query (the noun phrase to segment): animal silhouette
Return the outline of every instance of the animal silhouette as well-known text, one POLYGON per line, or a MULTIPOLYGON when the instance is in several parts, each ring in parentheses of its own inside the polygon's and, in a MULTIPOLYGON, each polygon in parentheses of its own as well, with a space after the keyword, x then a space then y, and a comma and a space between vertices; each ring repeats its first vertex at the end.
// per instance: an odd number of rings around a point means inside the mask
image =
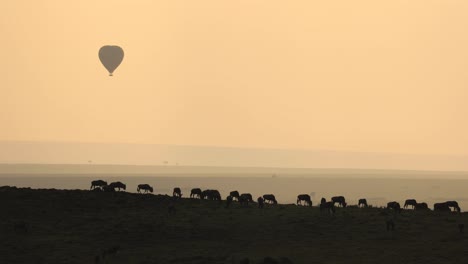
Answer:
POLYGON ((202 199, 212 200, 216 200, 221 201, 221 196, 218 190, 213 190, 210 189, 203 191, 201 195, 202 199))
POLYGON ((196 188, 192 189, 190 194, 190 198, 195 198, 199 197, 197 198, 202 199, 202 190, 199 188, 196 188))
POLYGON ((346 205, 347 205, 344 197, 342 196, 334 196, 336 197, 332 197, 331 199, 333 203, 338 203, 338 205, 340 205, 342 207, 346 207, 346 205))
POLYGON ((335 212, 335 205, 333 204, 336 204, 332 201, 326 202, 326 201, 320 204, 320 210, 321 212, 326 211, 331 214, 334 214, 335 212))
POLYGON ((368 207, 368 204, 366 199, 362 198, 363 199, 359 199, 358 203, 358 207, 368 207))
POLYGON ((320 204, 321 202, 321 204, 326 203, 326 199, 322 197, 321 200, 320 204))
POLYGON ((263 198, 265 202, 265 203, 276 204, 277 204, 277 201, 274 195, 272 194, 266 194, 262 196, 264 197, 263 198))
POLYGON ((137 187, 137 191, 139 194, 142 190, 146 193, 150 192, 153 193, 153 187, 152 187, 148 184, 139 184, 137 187))
POLYGON ((239 198, 240 196, 238 191, 231 191, 230 194, 231 197, 236 200, 239 201, 239 198))
POLYGON ((126 190, 126 185, 119 181, 115 182, 113 182, 108 185, 115 190, 116 189, 120 190, 119 191, 123 189, 124 190, 126 190))
POLYGON ((103 186, 107 186, 107 182, 102 180, 94 180, 96 181, 92 181, 91 184, 90 190, 92 190, 96 188, 102 188, 103 186))
POLYGON ((434 211, 445 212, 451 212, 451 210, 449 206, 446 202, 442 203, 435 203, 434 206, 434 211))
POLYGON ((387 203, 387 207, 388 209, 392 209, 399 213, 401 212, 401 207, 399 203, 395 201, 387 203))
POLYGON ((414 199, 408 199, 405 201, 404 208, 406 208, 411 205, 413 209, 414 209, 417 203, 418 202, 414 199))
POLYGON ((176 197, 181 198, 182 196, 181 189, 179 187, 175 187, 173 190, 173 197, 176 197))
POLYGON ((261 210, 264 206, 264 199, 262 197, 258 197, 257 200, 258 206, 261 210))
POLYGON ((230 194, 228 197, 227 195, 226 202, 226 207, 224 208, 229 208, 229 207, 233 200, 233 198, 230 194))
POLYGON ((414 207, 415 210, 429 210, 427 203, 423 202, 421 203, 416 203, 416 205, 414 207))
POLYGON ((312 203, 310 195, 306 194, 300 194, 299 196, 298 194, 297 201, 297 205, 300 205, 302 201, 304 201, 306 205, 311 206, 312 206, 312 203))
POLYGON ((239 202, 242 206, 246 206, 250 203, 248 202, 253 202, 253 199, 251 194, 249 193, 244 193, 239 196, 239 202))
POLYGON ((454 209, 455 211, 460 212, 461 210, 461 209, 458 204, 458 202, 454 201, 446 201, 446 203, 449 207, 454 209))

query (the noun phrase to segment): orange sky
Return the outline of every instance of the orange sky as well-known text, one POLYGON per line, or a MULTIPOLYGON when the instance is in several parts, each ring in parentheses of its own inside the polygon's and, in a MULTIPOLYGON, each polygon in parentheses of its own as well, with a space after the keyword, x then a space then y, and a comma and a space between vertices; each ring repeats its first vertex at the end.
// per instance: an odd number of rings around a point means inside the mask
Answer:
POLYGON ((406 153, 468 155, 468 15, 468 1, 374 1, 254 1, 250 0, 232 1, 174 1, 82 0, 78 1, 48 0, 16 0, 0 2, 0 33, 2 37, 0 56, 0 141, 30 140, 35 141, 122 142, 280 148, 297 148, 406 153), (125 51, 124 61, 110 78, 96 56, 101 45, 120 45, 125 51))

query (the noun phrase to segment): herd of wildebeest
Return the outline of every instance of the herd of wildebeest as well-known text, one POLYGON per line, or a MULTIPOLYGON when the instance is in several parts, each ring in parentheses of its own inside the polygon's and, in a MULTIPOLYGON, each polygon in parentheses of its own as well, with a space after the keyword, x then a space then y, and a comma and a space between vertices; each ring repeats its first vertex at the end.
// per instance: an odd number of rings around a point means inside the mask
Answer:
MULTIPOLYGON (((91 183, 91 190, 97 191, 112 192, 126 190, 126 185, 123 183, 118 181, 107 184, 107 182, 102 180, 96 180, 91 183)), ((427 203, 423 202, 419 203, 414 199, 407 199, 402 209, 399 202, 393 201, 387 203, 387 208, 399 213, 403 208, 411 208, 415 210, 430 210, 427 203)), ((222 201, 221 193, 217 190, 207 189, 209 190, 203 190, 199 188, 192 189, 189 198, 222 201)), ((346 207, 347 203, 344 196, 335 196, 329 201, 322 197, 319 207, 321 211, 327 211, 330 213, 335 213, 335 205, 342 207, 346 207)), ((226 205, 228 208, 233 201, 238 201, 242 205, 247 205, 254 202, 253 197, 250 193, 243 193, 241 194, 237 191, 231 191, 229 195, 226 199, 226 205)), ((462 212, 457 201, 447 201, 446 202, 436 203, 434 205, 434 211, 451 212, 452 210, 456 212, 462 212)), ((258 207, 263 208, 265 203, 270 204, 279 204, 273 194, 266 194, 257 198, 258 207)), ((297 197, 297 205, 312 206, 311 196, 307 194, 299 194, 297 197)), ((153 187, 148 184, 139 184, 137 187, 137 193, 153 193, 153 187)), ((182 198, 182 193, 180 187, 175 187, 173 190, 173 197, 178 198, 182 198)), ((369 206, 366 199, 363 198, 358 200, 358 207, 367 207, 369 206)))

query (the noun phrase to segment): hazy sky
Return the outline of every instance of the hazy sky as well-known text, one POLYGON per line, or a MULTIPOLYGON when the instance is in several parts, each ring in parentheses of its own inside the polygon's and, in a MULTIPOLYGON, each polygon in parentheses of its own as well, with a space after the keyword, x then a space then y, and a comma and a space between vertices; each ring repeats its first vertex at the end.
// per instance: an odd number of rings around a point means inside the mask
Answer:
POLYGON ((238 1, 176 1, 82 0, 78 1, 48 0, 16 0, 0 2, 0 140, 107 142, 123 142, 281 148, 294 148, 460 155, 468 155, 468 1, 429 0, 375 1, 271 1, 242 0, 238 1), (126 51, 123 63, 110 78, 98 58, 98 49, 104 45, 119 45, 126 51))

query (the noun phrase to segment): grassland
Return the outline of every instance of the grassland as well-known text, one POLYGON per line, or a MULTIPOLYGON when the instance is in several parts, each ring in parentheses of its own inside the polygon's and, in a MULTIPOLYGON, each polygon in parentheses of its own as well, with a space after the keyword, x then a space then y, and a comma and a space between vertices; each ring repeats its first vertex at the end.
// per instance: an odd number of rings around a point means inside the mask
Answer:
POLYGON ((321 213, 317 207, 305 207, 293 205, 275 205, 260 209, 254 204, 248 207, 241 207, 235 201, 230 208, 225 208, 226 202, 186 199, 173 200, 170 196, 123 193, 105 193, 77 190, 38 190, 0 187, 0 263, 240 263, 247 257, 251 263, 266 263, 263 258, 270 257, 282 263, 468 263, 468 237, 466 233, 460 233, 458 227, 460 223, 468 224, 468 214, 438 213, 430 211, 420 212, 405 210, 400 214, 381 208, 338 208, 336 214, 321 213), (386 222, 389 218, 395 221, 395 231, 386 231, 386 222), (167 212, 172 205, 176 213, 167 212))

